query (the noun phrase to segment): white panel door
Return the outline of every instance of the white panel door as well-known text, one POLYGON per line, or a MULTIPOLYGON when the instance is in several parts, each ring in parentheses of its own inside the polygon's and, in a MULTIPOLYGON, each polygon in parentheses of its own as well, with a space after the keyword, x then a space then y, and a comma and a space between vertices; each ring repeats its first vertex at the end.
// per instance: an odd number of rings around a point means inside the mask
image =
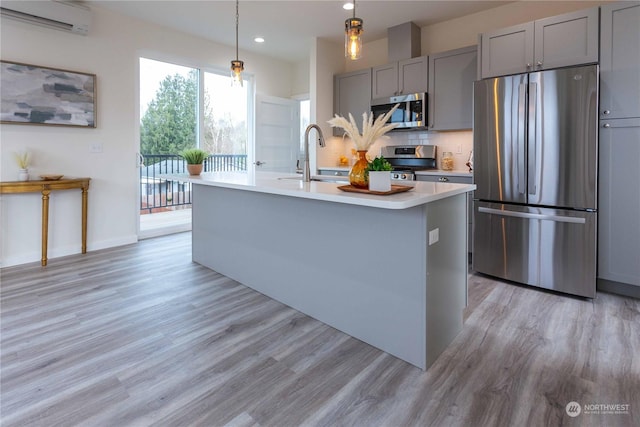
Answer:
POLYGON ((299 158, 300 148, 300 133, 299 102, 295 100, 258 95, 256 106, 255 166, 257 171, 272 171, 288 173, 295 172, 297 162, 299 158))

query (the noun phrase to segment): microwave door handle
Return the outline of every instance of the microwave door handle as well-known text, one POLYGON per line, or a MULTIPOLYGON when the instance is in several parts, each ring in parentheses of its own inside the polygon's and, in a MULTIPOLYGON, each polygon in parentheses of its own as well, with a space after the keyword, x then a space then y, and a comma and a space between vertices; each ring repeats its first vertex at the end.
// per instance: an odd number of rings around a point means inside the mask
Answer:
POLYGON ((526 90, 526 84, 519 84, 517 124, 517 144, 516 148, 517 152, 517 189, 519 194, 524 194, 525 190, 524 188, 525 180, 525 149, 526 145, 525 141, 526 119, 526 101, 527 97, 526 90))

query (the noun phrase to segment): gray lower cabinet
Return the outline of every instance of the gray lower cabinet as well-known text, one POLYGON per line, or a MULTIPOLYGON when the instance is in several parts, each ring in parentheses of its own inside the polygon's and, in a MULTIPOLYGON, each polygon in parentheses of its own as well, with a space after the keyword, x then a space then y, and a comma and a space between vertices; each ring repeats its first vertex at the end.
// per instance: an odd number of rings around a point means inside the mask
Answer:
MULTIPOLYGON (((454 183, 473 184, 473 175, 466 176, 448 175, 444 174, 440 175, 422 175, 420 174, 415 176, 418 181, 433 182, 445 182, 454 183)), ((471 253, 473 246, 473 196, 473 192, 467 193, 468 223, 468 252, 471 253)))
POLYGON ((598 215, 599 219, 598 242, 598 278, 640 287, 640 118, 601 121, 599 147, 599 196, 598 215))
POLYGON ((575 65, 598 62, 599 9, 595 7, 589 9, 563 14, 485 33, 481 36, 482 78, 486 78, 575 65))
POLYGON ((640 117, 640 2, 626 1, 603 5, 601 9, 601 51, 600 74, 600 120, 606 120, 616 118, 623 118, 640 117))
POLYGON ((429 56, 429 84, 428 97, 429 101, 428 116, 428 127, 432 130, 463 130, 472 128, 473 84, 477 76, 477 46, 472 46, 440 53, 429 56))
MULTIPOLYGON (((334 113, 348 118, 349 112, 353 115, 360 129, 362 126, 362 114, 370 111, 371 93, 371 68, 337 75, 334 76, 334 113)), ((334 128, 334 136, 342 136, 343 132, 342 129, 334 128)))

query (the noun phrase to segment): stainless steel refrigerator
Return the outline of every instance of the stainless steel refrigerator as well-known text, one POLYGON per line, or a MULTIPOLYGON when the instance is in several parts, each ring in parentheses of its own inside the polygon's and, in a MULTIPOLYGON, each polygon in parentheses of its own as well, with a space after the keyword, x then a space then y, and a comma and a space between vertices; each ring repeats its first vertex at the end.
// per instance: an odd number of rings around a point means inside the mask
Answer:
POLYGON ((598 65, 590 65, 481 80, 474 84, 474 179, 477 186, 474 197, 473 267, 476 271, 517 282, 590 298, 595 297, 596 288, 598 77, 598 65))

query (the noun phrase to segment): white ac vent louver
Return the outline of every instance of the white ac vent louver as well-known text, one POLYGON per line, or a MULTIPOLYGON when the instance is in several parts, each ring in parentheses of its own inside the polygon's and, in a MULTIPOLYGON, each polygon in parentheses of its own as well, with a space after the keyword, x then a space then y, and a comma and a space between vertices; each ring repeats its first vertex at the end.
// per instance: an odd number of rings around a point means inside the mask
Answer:
POLYGON ((2 1, 0 8, 1 16, 11 19, 31 24, 64 31, 82 35, 88 35, 91 19, 91 11, 86 7, 76 2, 62 1, 2 1))

